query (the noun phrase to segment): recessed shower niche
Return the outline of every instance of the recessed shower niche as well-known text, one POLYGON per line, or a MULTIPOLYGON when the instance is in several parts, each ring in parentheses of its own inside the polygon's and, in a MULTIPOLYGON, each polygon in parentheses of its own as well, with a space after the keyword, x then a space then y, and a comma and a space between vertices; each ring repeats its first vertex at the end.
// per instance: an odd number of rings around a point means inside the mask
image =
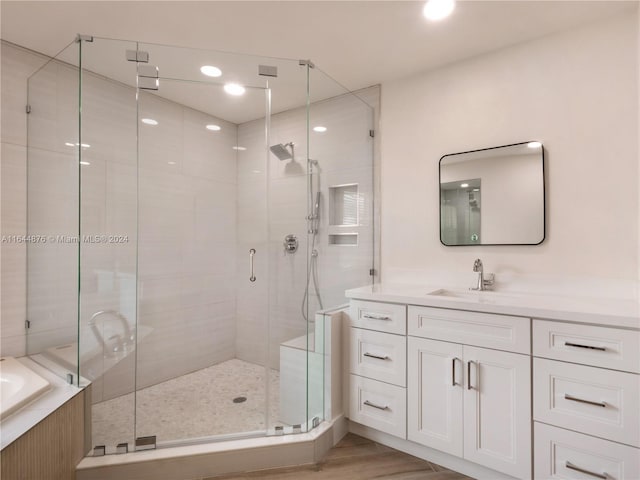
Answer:
POLYGON ((358 233, 348 230, 360 225, 359 213, 361 209, 359 193, 359 187, 357 183, 352 183, 348 184, 329 186, 329 225, 328 240, 330 245, 339 245, 356 246, 358 243, 358 233))

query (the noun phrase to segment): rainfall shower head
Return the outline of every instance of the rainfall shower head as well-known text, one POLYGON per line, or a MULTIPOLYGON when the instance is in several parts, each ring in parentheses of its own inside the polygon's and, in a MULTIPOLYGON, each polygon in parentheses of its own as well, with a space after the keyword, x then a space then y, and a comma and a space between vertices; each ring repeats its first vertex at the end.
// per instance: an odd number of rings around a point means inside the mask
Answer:
POLYGON ((286 160, 293 159, 293 151, 294 143, 290 142, 286 144, 279 144, 271 146, 270 147, 271 152, 278 157, 280 161, 286 160), (291 152, 289 151, 287 147, 291 147, 291 152))

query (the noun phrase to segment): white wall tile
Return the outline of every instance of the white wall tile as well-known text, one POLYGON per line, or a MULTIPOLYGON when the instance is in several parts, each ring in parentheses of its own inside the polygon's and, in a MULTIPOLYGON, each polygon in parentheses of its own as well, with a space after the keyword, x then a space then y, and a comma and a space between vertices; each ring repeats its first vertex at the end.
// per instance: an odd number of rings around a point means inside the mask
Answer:
POLYGON ((27 142, 26 127, 27 117, 25 108, 27 104, 27 79, 49 59, 45 57, 7 43, 3 41, 1 45, 1 55, 2 69, 1 78, 2 126, 1 139, 3 143, 11 143, 25 146, 27 142))

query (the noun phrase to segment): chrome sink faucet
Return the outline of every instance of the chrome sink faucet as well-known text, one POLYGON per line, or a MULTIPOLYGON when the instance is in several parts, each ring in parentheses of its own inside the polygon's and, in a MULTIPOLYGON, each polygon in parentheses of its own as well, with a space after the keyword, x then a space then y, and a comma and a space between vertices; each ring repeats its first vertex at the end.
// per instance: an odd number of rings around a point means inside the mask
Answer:
POLYGON ((474 288, 470 288, 470 290, 480 291, 491 290, 487 287, 492 287, 494 283, 494 274, 490 273, 485 278, 483 270, 483 262, 479 258, 474 261, 473 267, 473 271, 478 273, 477 286, 474 288))

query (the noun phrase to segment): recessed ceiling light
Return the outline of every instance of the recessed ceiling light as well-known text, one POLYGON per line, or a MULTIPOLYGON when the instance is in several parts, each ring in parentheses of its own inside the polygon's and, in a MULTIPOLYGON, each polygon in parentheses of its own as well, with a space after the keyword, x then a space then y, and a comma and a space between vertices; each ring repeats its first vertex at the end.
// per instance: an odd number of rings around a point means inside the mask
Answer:
POLYGON ((480 189, 478 188, 474 188, 473 191, 476 192, 480 191, 480 189))
POLYGON ((238 146, 233 146, 232 149, 239 151, 244 151, 248 149, 246 147, 238 146))
POLYGON ((449 16, 453 11, 455 7, 455 0, 428 0, 425 5, 423 9, 423 14, 426 18, 430 20, 435 21, 441 20, 449 16))
POLYGON ((238 96, 242 95, 245 93, 245 89, 243 86, 236 83, 229 83, 224 85, 224 91, 231 95, 238 96))
POLYGON ((469 186, 469 184, 467 183, 463 183, 459 186, 462 188, 470 187, 469 186))
POLYGON ((142 117, 141 122, 148 125, 154 125, 152 126, 158 125, 158 121, 155 120, 150 118, 143 118, 142 117))
POLYGON ((66 142, 65 145, 71 147, 73 147, 77 145, 77 144, 72 143, 68 142, 66 142))
POLYGON ((214 77, 220 77, 222 74, 222 72, 218 67, 207 65, 200 67, 201 74, 202 73, 207 76, 214 77))
POLYGON ((313 126, 313 131, 320 133, 322 133, 327 131, 327 128, 323 126, 315 126, 314 128, 313 126))
POLYGON ((529 142, 527 145, 528 148, 538 148, 542 146, 541 142, 533 141, 534 142, 529 142))
POLYGON ((84 161, 81 161, 79 162, 81 166, 82 165, 86 166, 90 165, 90 162, 84 161))
POLYGON ((222 128, 218 125, 212 124, 208 124, 207 126, 206 124, 206 129, 213 131, 220 131, 221 129, 222 128))
POLYGON ((173 161, 166 162, 170 165, 174 165, 177 163, 174 161, 173 161))

